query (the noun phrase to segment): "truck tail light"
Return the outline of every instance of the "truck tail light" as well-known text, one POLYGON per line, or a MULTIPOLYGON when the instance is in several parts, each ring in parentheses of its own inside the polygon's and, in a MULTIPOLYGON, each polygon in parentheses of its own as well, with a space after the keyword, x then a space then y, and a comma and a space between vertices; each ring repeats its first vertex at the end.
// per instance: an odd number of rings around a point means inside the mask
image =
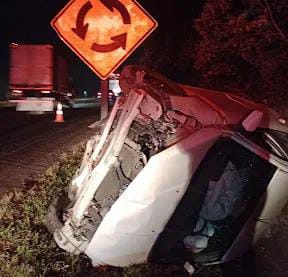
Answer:
POLYGON ((12 95, 17 96, 19 96, 23 94, 23 91, 21 90, 12 90, 12 95))
POLYGON ((41 93, 46 94, 48 94, 52 91, 46 90, 41 90, 41 93))

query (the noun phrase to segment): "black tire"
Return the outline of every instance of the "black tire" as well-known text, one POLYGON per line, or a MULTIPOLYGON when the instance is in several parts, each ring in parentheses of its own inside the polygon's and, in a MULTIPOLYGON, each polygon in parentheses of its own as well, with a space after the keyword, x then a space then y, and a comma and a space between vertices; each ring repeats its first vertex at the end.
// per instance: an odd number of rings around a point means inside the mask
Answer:
POLYGON ((48 209, 47 216, 46 214, 45 221, 45 225, 49 232, 53 234, 54 233, 56 229, 60 229, 64 226, 64 222, 62 218, 63 212, 65 212, 70 205, 71 203, 70 199, 68 197, 67 192, 66 190, 63 194, 53 200, 48 209))

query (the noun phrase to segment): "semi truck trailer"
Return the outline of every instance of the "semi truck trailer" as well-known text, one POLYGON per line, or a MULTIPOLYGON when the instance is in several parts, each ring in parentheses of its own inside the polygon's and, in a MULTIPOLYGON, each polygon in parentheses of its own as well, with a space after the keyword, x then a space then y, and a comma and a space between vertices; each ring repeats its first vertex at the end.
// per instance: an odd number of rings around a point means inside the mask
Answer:
POLYGON ((48 44, 20 44, 12 43, 10 46, 10 60, 9 83, 9 93, 8 97, 11 102, 16 102, 18 111, 53 111, 56 102, 61 102, 65 104, 70 104, 72 100, 72 92, 69 86, 68 75, 68 68, 67 61, 61 56, 57 54, 53 46, 48 44))

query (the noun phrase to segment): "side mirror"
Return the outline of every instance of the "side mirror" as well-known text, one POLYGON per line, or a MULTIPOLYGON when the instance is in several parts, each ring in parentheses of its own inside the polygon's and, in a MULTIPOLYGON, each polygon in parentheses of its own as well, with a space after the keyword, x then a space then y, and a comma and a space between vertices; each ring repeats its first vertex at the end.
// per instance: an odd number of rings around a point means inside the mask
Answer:
POLYGON ((249 114, 243 121, 242 123, 242 127, 248 132, 252 132, 256 130, 260 125, 262 121, 263 117, 263 112, 262 112, 258 110, 255 110, 249 114))

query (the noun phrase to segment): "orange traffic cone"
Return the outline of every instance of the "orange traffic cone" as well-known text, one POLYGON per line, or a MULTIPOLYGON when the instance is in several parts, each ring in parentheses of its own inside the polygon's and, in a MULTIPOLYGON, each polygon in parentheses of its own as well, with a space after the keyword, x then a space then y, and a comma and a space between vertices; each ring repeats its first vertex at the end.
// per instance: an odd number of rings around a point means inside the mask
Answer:
POLYGON ((60 103, 57 104, 56 116, 54 122, 59 123, 63 123, 64 121, 64 117, 63 115, 62 104, 60 103))

